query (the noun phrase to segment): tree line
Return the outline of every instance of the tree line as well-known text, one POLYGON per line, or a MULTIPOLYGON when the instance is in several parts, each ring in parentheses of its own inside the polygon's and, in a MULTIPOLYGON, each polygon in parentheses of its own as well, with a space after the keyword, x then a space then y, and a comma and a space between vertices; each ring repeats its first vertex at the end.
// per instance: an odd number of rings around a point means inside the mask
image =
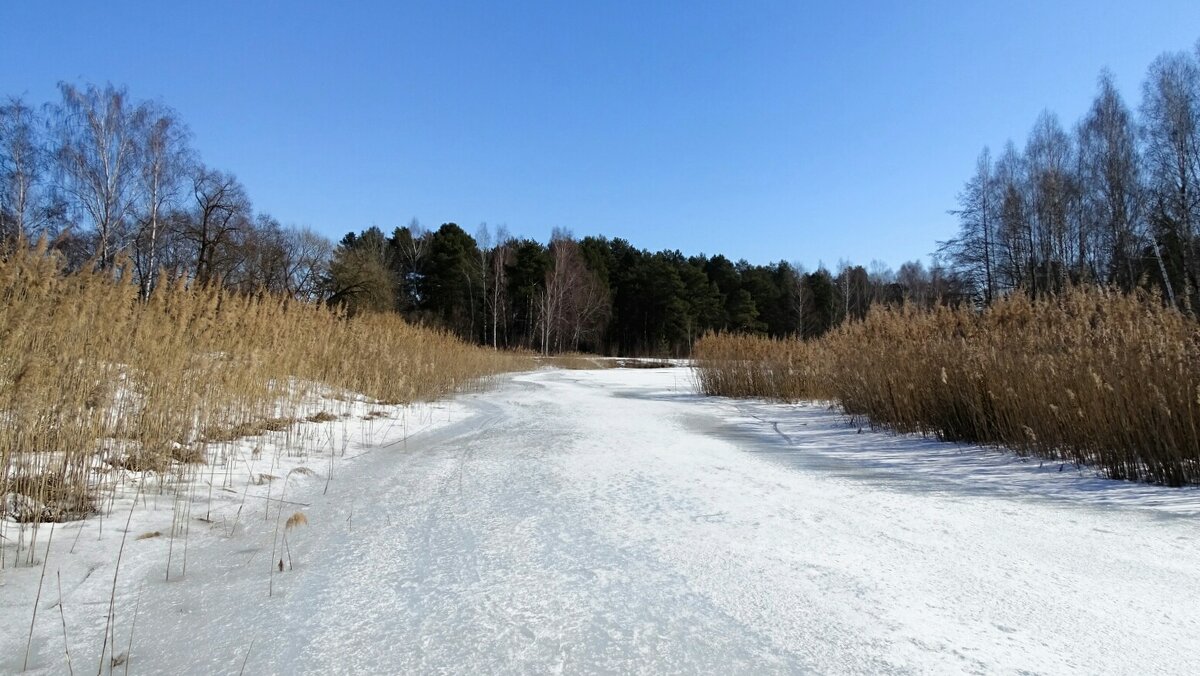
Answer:
POLYGON ((766 265, 673 251, 648 252, 622 240, 596 236, 577 239, 565 230, 555 230, 547 243, 510 235, 505 228, 477 227, 474 237, 452 222, 429 231, 416 221, 385 234, 378 226, 348 234, 336 244, 309 229, 285 226, 272 216, 255 210, 246 188, 232 173, 205 165, 191 144, 191 134, 176 112, 160 102, 133 99, 124 87, 59 84, 59 101, 36 107, 13 97, 0 107, 0 236, 8 243, 46 238, 70 268, 129 266, 144 298, 160 283, 219 284, 248 293, 272 293, 343 306, 350 312, 392 311, 420 323, 445 327, 466 339, 499 348, 519 347, 547 352, 575 350, 617 354, 686 354, 695 338, 713 329, 817 337, 847 317, 864 316, 872 302, 914 301, 928 304, 962 295, 962 284, 948 269, 907 262, 897 274, 873 264, 872 271, 843 262, 835 273, 823 268, 810 272, 783 261, 766 265))
POLYGON ((689 353, 693 341, 709 331, 725 331, 811 338, 821 335, 848 318, 864 318, 873 303, 932 305, 941 302, 957 302, 967 295, 963 282, 940 264, 927 268, 917 261, 904 264, 897 273, 875 263, 870 270, 843 262, 836 274, 823 267, 811 272, 785 261, 760 266, 719 255, 685 255, 677 250, 650 251, 637 248, 624 239, 593 236, 576 239, 567 231, 555 230, 548 243, 510 236, 503 227, 479 226, 474 237, 452 222, 430 231, 415 222, 386 234, 377 227, 346 235, 335 248, 328 275, 328 299, 345 304, 352 311, 398 311, 413 321, 443 325, 465 338, 498 348, 519 347, 547 352, 580 351, 625 355, 689 353))
POLYGON ((1010 140, 996 158, 986 146, 978 157, 975 172, 958 197, 959 236, 939 244, 952 270, 966 282, 974 299, 983 305, 1015 290, 1038 296, 1055 293, 1072 284, 1107 285, 1129 292, 1140 288, 1159 294, 1164 302, 1193 314, 1200 310, 1200 154, 1200 45, 1193 52, 1164 52, 1149 65, 1136 112, 1124 102, 1109 71, 1100 73, 1096 97, 1085 115, 1068 131, 1052 111, 1039 115, 1022 149, 1010 140))

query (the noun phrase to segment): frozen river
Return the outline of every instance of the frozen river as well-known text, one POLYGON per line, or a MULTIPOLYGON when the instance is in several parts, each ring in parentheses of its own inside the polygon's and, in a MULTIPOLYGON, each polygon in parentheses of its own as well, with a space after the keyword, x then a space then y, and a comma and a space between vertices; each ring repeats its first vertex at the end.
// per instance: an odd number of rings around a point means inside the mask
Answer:
MULTIPOLYGON (((260 518, 232 536, 219 529, 191 537, 187 578, 167 584, 150 554, 141 567, 134 545, 117 600, 125 615, 141 594, 130 673, 239 673, 377 673, 887 673, 891 672, 1200 673, 1200 493, 1103 481, 1071 468, 1019 461, 1010 455, 857 429, 822 405, 789 406, 698 397, 686 368, 641 370, 541 371, 509 377, 487 392, 456 397, 441 426, 338 465, 326 493, 322 476, 300 485, 289 498, 305 505, 309 526, 292 533, 293 569, 275 576, 273 596, 267 597, 266 571, 275 522, 260 518)), ((45 672, 63 668, 55 593, 44 593, 34 663, 45 672)), ((103 633, 102 609, 98 621, 74 621, 75 671, 97 668, 86 646, 103 633)), ((4 623, 3 653, 23 653, 30 605, 15 598, 21 581, 13 579, 4 606, 26 617, 19 637, 4 623)), ((83 597, 66 601, 68 612, 87 612, 83 597)))

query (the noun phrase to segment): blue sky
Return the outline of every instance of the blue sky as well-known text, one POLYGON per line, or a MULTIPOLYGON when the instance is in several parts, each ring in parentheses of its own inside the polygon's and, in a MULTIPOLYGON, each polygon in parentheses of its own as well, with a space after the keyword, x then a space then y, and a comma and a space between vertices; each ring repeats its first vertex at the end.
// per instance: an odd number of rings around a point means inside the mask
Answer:
POLYGON ((258 209, 333 237, 374 224, 389 230, 415 217, 428 227, 455 220, 470 232, 483 220, 544 241, 553 227, 626 238, 640 247, 723 254, 760 263, 782 259, 805 263, 882 260, 893 266, 928 253, 956 230, 949 210, 982 145, 998 148, 1010 137, 1020 144, 1042 108, 1056 111, 1068 127, 1088 108, 1101 67, 1111 68, 1129 104, 1136 106, 1144 70, 1159 52, 1192 48, 1200 34, 1199 2, 736 2, 720 3, 222 2, 172 3, 156 2, 0 2, 0 93, 38 102, 54 99, 58 80, 124 83, 135 97, 160 99, 181 113, 205 162, 234 173, 245 183, 258 209))

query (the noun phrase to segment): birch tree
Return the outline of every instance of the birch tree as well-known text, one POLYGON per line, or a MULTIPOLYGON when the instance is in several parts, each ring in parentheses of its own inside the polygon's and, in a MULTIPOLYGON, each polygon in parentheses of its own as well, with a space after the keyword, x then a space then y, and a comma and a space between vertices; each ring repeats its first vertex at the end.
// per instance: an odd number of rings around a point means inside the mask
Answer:
POLYGON ((181 190, 192 155, 189 145, 189 134, 184 126, 170 109, 160 106, 148 106, 144 140, 140 145, 142 151, 137 178, 137 203, 138 230, 135 242, 135 263, 138 272, 141 295, 145 298, 152 291, 161 262, 162 233, 166 214, 181 201, 181 190))
POLYGON ((1099 90, 1090 110, 1078 128, 1081 190, 1085 217, 1092 225, 1096 237, 1092 247, 1105 280, 1116 285, 1129 292, 1137 282, 1137 261, 1140 239, 1140 184, 1139 159, 1136 143, 1136 129, 1131 115, 1117 90, 1111 72, 1103 71, 1099 79, 1099 90))
POLYGON ((1168 293, 1173 303, 1185 303, 1190 296, 1194 305, 1200 302, 1197 297, 1196 224, 1200 217, 1200 67, 1195 56, 1180 52, 1161 55, 1151 65, 1143 89, 1141 109, 1144 151, 1152 209, 1151 216, 1156 244, 1167 248, 1165 265, 1168 293), (1183 297, 1175 300, 1170 281, 1172 275, 1179 279, 1183 297))
POLYGON ((1061 290, 1065 283, 1068 262, 1073 258, 1072 217, 1076 202, 1077 189, 1072 164, 1073 160, 1071 139, 1063 130, 1056 115, 1045 110, 1039 117, 1028 140, 1025 152, 1031 200, 1030 204, 1035 228, 1034 254, 1036 258, 1035 268, 1043 289, 1061 290))
POLYGON ((995 233, 999 219, 1000 200, 997 195, 997 183, 994 174, 990 151, 986 146, 977 158, 975 175, 967 182, 958 198, 960 208, 950 212, 959 217, 960 229, 958 237, 940 244, 940 250, 948 256, 954 266, 965 273, 975 286, 981 291, 985 305, 990 305, 996 295, 995 254, 995 233))
POLYGON ((999 203, 999 230, 997 239, 1001 277, 1008 286, 1035 291, 1033 268, 1034 247, 1032 223, 1029 214, 1028 183, 1026 179, 1024 159, 1019 154, 1014 143, 1009 141, 995 166, 994 175, 999 203))
POLYGON ((579 284, 579 271, 572 258, 573 243, 568 232, 555 228, 549 246, 550 266, 546 273, 544 286, 539 292, 537 300, 542 352, 547 355, 552 349, 558 350, 557 340, 561 335, 564 307, 575 285, 579 284), (552 347, 553 340, 556 344, 552 347))
POLYGON ((46 156, 41 130, 41 118, 18 98, 12 98, 0 108, 0 236, 32 239, 45 231, 50 215, 47 191, 46 156))
POLYGON ((491 321, 490 338, 493 349, 498 349, 500 327, 507 313, 508 297, 507 271, 511 261, 511 237, 504 225, 497 227, 491 236, 492 242, 490 249, 485 257, 486 297, 486 308, 491 321))
POLYGON ((57 143, 55 149, 56 164, 61 176, 61 185, 68 195, 71 203, 92 225, 95 239, 94 258, 101 268, 110 266, 114 254, 128 243, 128 224, 134 208, 138 177, 139 143, 141 131, 146 121, 146 109, 131 102, 125 89, 108 85, 102 89, 90 84, 81 89, 67 83, 60 83, 61 101, 55 110, 57 143))

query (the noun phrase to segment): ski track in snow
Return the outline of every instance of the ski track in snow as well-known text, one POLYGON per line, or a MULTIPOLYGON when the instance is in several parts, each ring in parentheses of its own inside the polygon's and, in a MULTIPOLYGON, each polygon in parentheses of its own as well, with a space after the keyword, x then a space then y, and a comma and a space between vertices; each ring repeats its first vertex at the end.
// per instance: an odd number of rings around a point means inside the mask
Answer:
MULTIPOLYGON (((249 519, 239 533, 193 523, 186 579, 163 582, 164 541, 128 541, 118 591, 118 652, 124 651, 132 608, 141 593, 130 673, 239 673, 332 673, 1200 673, 1200 491, 1125 484, 999 452, 861 430, 824 406, 741 402, 696 396, 688 369, 664 369, 537 372, 508 377, 493 391, 455 397, 441 426, 337 465, 327 495, 322 475, 289 488, 288 498, 305 503, 310 526, 289 533, 294 569, 274 574, 274 596, 266 596, 275 519, 249 519)), ((91 574, 65 550, 74 534, 64 527, 56 537, 35 631, 33 672, 66 671, 53 570, 61 567, 75 669, 95 669, 113 569, 105 562, 91 574), (69 590, 87 576, 94 591, 77 599, 69 590)), ((0 672, 19 670, 39 568, 0 572, 0 672)), ((122 528, 124 515, 118 508, 108 522, 122 528)))

